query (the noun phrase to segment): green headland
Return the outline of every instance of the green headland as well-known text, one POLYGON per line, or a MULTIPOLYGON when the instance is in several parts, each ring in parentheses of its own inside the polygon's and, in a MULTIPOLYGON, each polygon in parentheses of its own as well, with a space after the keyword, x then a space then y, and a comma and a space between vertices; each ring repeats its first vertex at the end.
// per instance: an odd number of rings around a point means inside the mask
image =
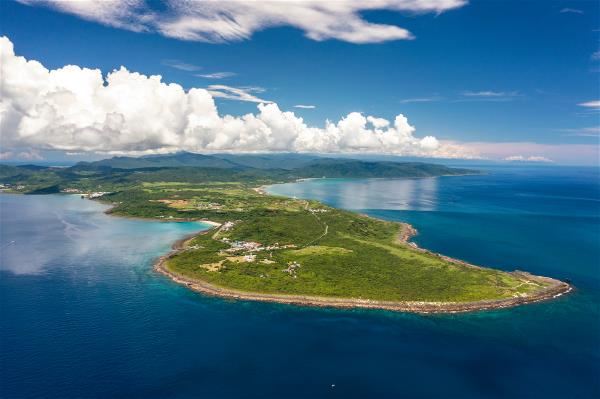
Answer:
POLYGON ((143 161, 140 169, 132 158, 117 158, 114 167, 107 161, 59 169, 46 169, 4 167, 3 183, 15 191, 38 193, 60 191, 88 195, 113 205, 109 212, 115 215, 170 220, 203 220, 212 222, 212 229, 178 243, 173 252, 157 261, 156 269, 176 281, 208 294, 243 299, 325 306, 381 308, 417 312, 452 312, 507 307, 554 297, 570 290, 569 284, 523 272, 507 272, 472 265, 418 248, 408 240, 416 232, 407 224, 384 221, 326 206, 319 202, 266 195, 259 187, 268 184, 321 175, 347 176, 352 174, 412 177, 469 173, 437 165, 417 164, 365 163, 360 161, 318 160, 289 169, 278 169, 237 164, 231 159, 196 159, 211 166, 168 166, 169 159, 152 158, 143 161), (148 167, 148 162, 158 162, 158 167, 148 167))

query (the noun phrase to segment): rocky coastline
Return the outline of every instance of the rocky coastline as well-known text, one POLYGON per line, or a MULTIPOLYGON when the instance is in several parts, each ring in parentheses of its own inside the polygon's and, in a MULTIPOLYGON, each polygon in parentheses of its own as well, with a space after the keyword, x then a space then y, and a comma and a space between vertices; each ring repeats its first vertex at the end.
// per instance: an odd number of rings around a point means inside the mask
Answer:
MULTIPOLYGON (((548 285, 532 294, 496 300, 467 302, 436 302, 414 301, 384 301, 354 298, 343 298, 277 294, 248 292, 217 286, 201 280, 192 279, 169 270, 167 266, 168 259, 185 249, 186 245, 196 234, 186 237, 175 242, 172 251, 168 254, 159 258, 155 264, 154 269, 172 280, 193 290, 208 295, 231 299, 278 303, 303 306, 343 308, 381 309, 394 311, 427 314, 432 313, 454 313, 501 309, 554 299, 568 293, 573 290, 572 286, 565 282, 547 277, 535 276, 526 272, 518 271, 512 272, 548 285)), ((405 243, 416 234, 416 230, 411 225, 404 223, 398 239, 405 243)), ((435 254, 451 261, 471 267, 479 267, 459 260, 450 258, 439 254, 435 254)), ((207 233, 213 229, 206 231, 200 234, 207 233)), ((418 250, 431 252, 423 249, 418 250)))

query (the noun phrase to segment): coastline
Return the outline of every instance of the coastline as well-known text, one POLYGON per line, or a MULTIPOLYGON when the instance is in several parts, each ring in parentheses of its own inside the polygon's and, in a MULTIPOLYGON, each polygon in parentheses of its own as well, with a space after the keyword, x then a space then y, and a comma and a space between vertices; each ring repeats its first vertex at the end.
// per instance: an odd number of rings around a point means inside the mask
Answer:
MULTIPOLYGON (((517 271, 512 272, 540 282, 548 283, 549 286, 531 295, 494 300, 467 302, 437 302, 415 301, 386 301, 351 298, 342 298, 301 295, 271 294, 266 293, 248 292, 214 285, 204 281, 185 277, 168 269, 166 264, 169 259, 185 249, 188 242, 198 234, 195 233, 178 240, 172 245, 172 251, 158 259, 153 266, 155 271, 192 290, 206 295, 230 299, 266 302, 313 307, 377 309, 411 313, 427 314, 434 313, 458 313, 502 309, 554 299, 571 292, 574 288, 567 283, 549 277, 535 276, 527 272, 517 271)), ((410 224, 402 223, 404 227, 398 239, 406 243, 417 231, 410 224)), ((415 249, 430 253, 452 262, 471 267, 482 268, 474 265, 420 248, 415 249)), ((210 229, 199 234, 206 234, 214 229, 210 229)))
MULTIPOLYGON (((188 235, 176 241, 172 246, 172 251, 165 255, 158 258, 153 267, 155 271, 168 277, 176 283, 183 285, 192 290, 206 295, 230 299, 267 302, 314 307, 378 309, 402 312, 426 314, 433 313, 457 313, 501 309, 554 299, 570 292, 574 289, 570 284, 549 277, 537 276, 521 271, 513 271, 512 273, 524 276, 531 280, 548 283, 549 286, 531 295, 484 301, 464 302, 389 301, 349 298, 324 297, 304 295, 272 294, 255 292, 248 292, 214 285, 204 281, 192 279, 173 272, 166 267, 166 261, 173 256, 184 250, 188 241, 201 234, 207 234, 222 224, 209 220, 189 219, 185 220, 175 219, 139 218, 133 216, 132 219, 150 220, 166 222, 199 222, 211 225, 210 229, 188 235)), ((399 244, 411 246, 413 250, 430 254, 441 258, 447 261, 468 267, 482 269, 482 266, 473 265, 461 260, 453 258, 421 248, 409 240, 419 233, 412 225, 404 222, 398 222, 402 227, 397 236, 396 240, 399 244)), ((263 195, 270 195, 266 190, 268 186, 264 185, 253 189, 263 195)), ((110 215, 129 218, 130 217, 111 213, 114 206, 104 212, 110 215)))
POLYGON ((111 216, 134 220, 147 221, 160 222, 181 223, 194 222, 207 224, 213 227, 212 228, 221 226, 222 223, 217 222, 206 219, 182 218, 174 218, 170 219, 166 218, 158 218, 154 217, 150 218, 117 214, 113 213, 113 210, 116 206, 116 204, 99 201, 96 199, 92 199, 92 201, 96 201, 99 203, 110 206, 110 207, 102 212, 105 214, 111 216))
MULTIPOLYGON (((213 226, 203 231, 189 234, 173 243, 172 249, 169 253, 158 258, 153 267, 155 271, 168 277, 175 282, 195 291, 211 296, 231 299, 278 303, 284 304, 315 307, 379 309, 402 312, 426 314, 433 313, 458 313, 500 309, 507 308, 554 299, 571 292, 575 289, 570 284, 553 278, 533 275, 527 272, 519 271, 511 272, 533 280, 548 283, 549 286, 531 295, 494 300, 467 302, 436 302, 414 301, 386 301, 351 298, 324 297, 304 295, 273 294, 243 291, 217 286, 201 280, 194 280, 171 271, 166 266, 166 261, 173 256, 184 250, 188 242, 195 237, 202 234, 207 234, 222 224, 210 220, 190 219, 184 220, 132 217, 111 213, 113 206, 103 212, 109 215, 133 219, 158 221, 163 222, 188 222, 195 221, 213 226)), ((398 243, 411 246, 415 250, 428 253, 454 263, 473 268, 484 268, 419 247, 408 241, 419 232, 411 225, 404 222, 398 222, 402 227, 398 234, 396 239, 398 243)), ((265 185, 258 188, 264 190, 265 185)))

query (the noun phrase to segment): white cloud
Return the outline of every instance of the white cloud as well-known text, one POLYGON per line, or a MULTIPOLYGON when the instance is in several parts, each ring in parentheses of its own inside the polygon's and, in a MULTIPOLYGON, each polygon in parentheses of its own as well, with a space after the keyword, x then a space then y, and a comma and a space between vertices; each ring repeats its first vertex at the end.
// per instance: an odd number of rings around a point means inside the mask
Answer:
POLYGON ((404 104, 413 103, 432 102, 440 100, 440 98, 438 97, 423 97, 419 98, 411 98, 400 100, 400 103, 404 104))
POLYGON ((67 1, 39 0, 16 0, 24 4, 45 6, 109 26, 128 30, 157 32, 165 36, 185 40, 212 42, 238 41, 250 38, 255 32, 274 27, 290 26, 303 31, 306 37, 317 41, 335 39, 355 43, 373 43, 394 40, 412 39, 413 35, 407 30, 395 25, 368 22, 361 13, 376 10, 384 10, 414 14, 427 13, 440 13, 466 5, 468 0, 373 0, 367 1, 345 0, 328 1, 314 0, 276 0, 266 1, 244 0, 221 1, 207 0, 168 0, 161 9, 156 8, 154 2, 147 0, 89 0, 67 1))
MULTIPOLYGON (((0 37, 0 141, 5 152, 25 146, 37 150, 60 150, 68 152, 86 152, 133 154, 161 153, 182 150, 195 152, 212 151, 249 151, 346 152, 371 152, 421 156, 452 157, 471 156, 472 152, 465 152, 460 145, 440 143, 434 136, 419 138, 414 136, 415 129, 401 113, 393 121, 353 112, 335 122, 327 121, 324 127, 311 127, 293 112, 283 111, 274 103, 259 102, 257 113, 240 116, 220 115, 214 100, 215 96, 251 97, 251 101, 259 101, 248 90, 213 84, 209 89, 195 88, 185 91, 180 85, 163 83, 160 76, 145 76, 122 67, 104 76, 100 70, 69 65, 55 70, 47 70, 41 63, 15 55, 11 41, 5 37, 0 37)), ((256 94, 260 89, 252 88, 256 94)))
POLYGON ((591 137, 599 137, 600 135, 600 126, 596 126, 592 127, 588 127, 576 129, 561 129, 566 132, 568 133, 566 134, 570 136, 591 137))
POLYGON ((40 154, 38 150, 32 149, 28 149, 30 150, 19 152, 16 157, 16 158, 30 161, 37 160, 41 160, 45 158, 40 154))
POLYGON ((266 89, 259 87, 233 87, 225 85, 208 85, 208 92, 214 97, 227 99, 240 101, 260 103, 272 103, 272 101, 264 100, 251 93, 263 93, 266 89))
POLYGON ((203 69, 199 66, 187 63, 180 60, 172 59, 162 60, 163 65, 164 65, 177 69, 184 71, 191 72, 201 70, 199 69, 203 69))
POLYGON ((374 127, 378 129, 385 128, 389 126, 390 122, 387 120, 383 118, 379 118, 371 116, 367 116, 367 121, 374 127))
POLYGON ((509 92, 484 91, 466 91, 461 94, 466 97, 476 97, 491 98, 514 97, 519 95, 519 93, 515 91, 509 92))
POLYGON ((59 11, 75 15, 86 20, 97 22, 109 26, 138 32, 149 31, 148 23, 156 17, 148 8, 144 0, 103 0, 99 1, 93 0, 64 1, 58 0, 15 0, 23 4, 32 5, 41 5, 49 7, 59 11))
POLYGON ((597 165, 600 158, 600 147, 595 143, 591 144, 547 143, 521 142, 460 142, 461 152, 471 150, 485 159, 500 160, 513 156, 521 154, 533 154, 550 159, 557 163, 566 164, 578 164, 597 165))
POLYGON ((595 109, 600 109, 600 100, 592 100, 594 101, 589 101, 577 104, 580 105, 578 106, 595 109))
POLYGON ((584 14, 584 12, 583 11, 579 9, 569 8, 564 8, 560 10, 560 13, 571 13, 580 14, 584 14))
POLYGON ((516 99, 522 95, 517 91, 501 91, 483 90, 481 91, 464 91, 460 93, 461 97, 454 102, 503 102, 512 101, 516 99))
POLYGON ((230 77, 236 76, 236 74, 232 72, 214 72, 216 73, 201 74, 197 74, 194 76, 210 79, 222 79, 230 77))
POLYGON ((293 106, 294 108, 305 109, 314 109, 317 107, 314 105, 306 105, 298 104, 293 106))
POLYGON ((19 160, 32 161, 45 159, 38 150, 32 149, 28 149, 20 151, 15 149, 10 151, 0 152, 0 160, 19 160))
POLYGON ((554 162, 550 159, 542 156, 527 156, 527 157, 520 155, 515 155, 504 158, 505 161, 509 161, 514 162, 514 161, 521 162, 543 162, 545 163, 550 162, 554 162))
POLYGON ((600 50, 597 51, 593 53, 592 52, 591 59, 595 61, 597 60, 600 60, 600 50))

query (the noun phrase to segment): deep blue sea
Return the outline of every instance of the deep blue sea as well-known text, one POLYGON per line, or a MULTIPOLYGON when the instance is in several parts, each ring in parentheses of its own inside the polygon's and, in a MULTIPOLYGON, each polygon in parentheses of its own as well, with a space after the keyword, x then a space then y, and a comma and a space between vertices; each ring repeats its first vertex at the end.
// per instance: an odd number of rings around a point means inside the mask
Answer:
POLYGON ((554 301, 498 311, 451 315, 411 315, 384 311, 318 309, 207 298, 152 272, 152 260, 168 251, 173 240, 208 227, 199 223, 164 223, 125 219, 104 215, 105 205, 67 195, 37 196, 0 195, 0 398, 110 398, 384 398, 599 398, 600 394, 600 180, 599 169, 560 167, 486 167, 484 175, 419 179, 323 179, 270 187, 272 193, 321 200, 334 206, 352 209, 385 219, 411 222, 421 232, 414 240, 421 246, 482 265, 510 270, 519 269, 572 281, 578 290, 554 301))

